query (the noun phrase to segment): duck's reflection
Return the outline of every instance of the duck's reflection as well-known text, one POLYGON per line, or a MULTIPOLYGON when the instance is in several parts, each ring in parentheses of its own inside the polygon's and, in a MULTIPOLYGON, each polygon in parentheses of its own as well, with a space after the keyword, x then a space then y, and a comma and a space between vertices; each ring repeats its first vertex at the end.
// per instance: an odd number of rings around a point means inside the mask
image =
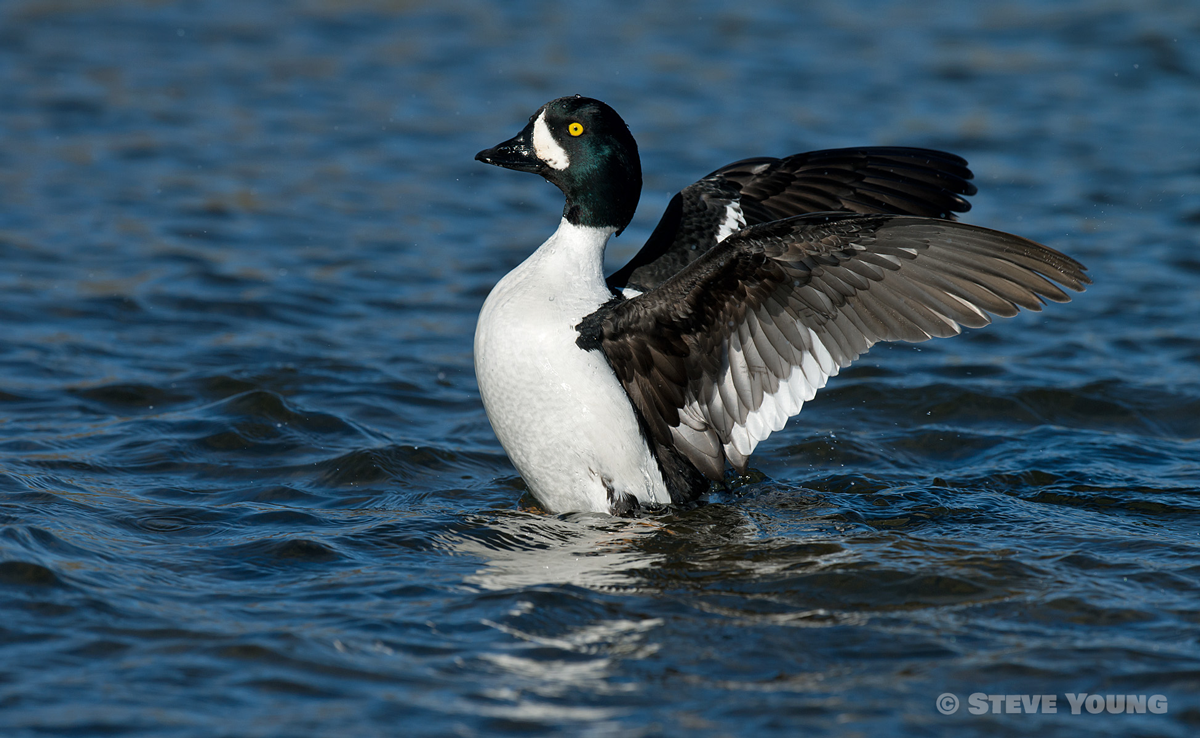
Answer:
POLYGON ((486 528, 456 531, 451 540, 446 541, 455 552, 479 557, 484 563, 466 582, 489 590, 507 590, 547 584, 569 584, 592 589, 614 589, 637 588, 644 580, 637 573, 655 567, 663 556, 651 554, 649 544, 655 536, 664 534, 665 526, 655 519, 623 519, 595 513, 585 513, 551 516, 521 512, 497 512, 486 528))

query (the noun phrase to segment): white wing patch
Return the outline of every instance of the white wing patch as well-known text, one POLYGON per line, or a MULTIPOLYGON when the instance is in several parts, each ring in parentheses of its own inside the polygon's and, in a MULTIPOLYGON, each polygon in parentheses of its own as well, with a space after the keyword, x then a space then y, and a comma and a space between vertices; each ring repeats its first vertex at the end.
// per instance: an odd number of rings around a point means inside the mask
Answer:
MULTIPOLYGON (((813 330, 799 325, 805 344, 797 365, 793 362, 785 378, 778 380, 774 391, 770 391, 769 369, 754 340, 742 329, 725 343, 729 363, 722 379, 744 377, 761 386, 761 395, 739 396, 737 405, 726 405, 725 411, 735 417, 745 417, 742 421, 735 423, 724 445, 725 455, 735 467, 743 468, 758 444, 774 432, 782 429, 790 417, 799 413, 804 403, 812 399, 840 369, 834 362, 829 352, 813 330)), ((766 328, 757 320, 759 330, 770 330, 775 327, 766 328)), ((758 343, 771 343, 761 336, 758 343)))
MULTIPOLYGON (((721 467, 720 450, 736 468, 743 468, 758 444, 774 432, 782 429, 790 417, 799 413, 804 403, 810 400, 842 366, 816 331, 797 322, 782 328, 766 309, 750 312, 722 346, 722 364, 719 378, 703 392, 708 396, 695 397, 695 387, 687 392, 678 427, 672 428, 672 435, 712 462, 712 469, 721 467)), ((846 357, 845 364, 855 357, 846 357)))
POLYGON ((565 170, 570 164, 570 159, 568 154, 554 138, 545 120, 546 113, 544 109, 535 122, 533 134, 533 144, 536 156, 552 168, 558 170, 565 170))
POLYGON ((736 201, 727 203, 725 217, 719 227, 716 237, 716 241, 720 243, 730 235, 745 227, 745 219, 740 204, 736 201))

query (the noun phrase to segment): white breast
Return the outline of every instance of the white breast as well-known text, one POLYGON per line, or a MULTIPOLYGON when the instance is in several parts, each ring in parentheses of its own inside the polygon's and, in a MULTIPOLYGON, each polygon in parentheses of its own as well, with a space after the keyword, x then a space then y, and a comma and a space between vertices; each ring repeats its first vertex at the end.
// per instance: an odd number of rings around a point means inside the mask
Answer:
POLYGON ((603 250, 611 231, 573 226, 564 220, 554 235, 528 259, 499 282, 484 303, 475 335, 475 369, 485 409, 499 440, 534 495, 549 511, 584 511, 609 512, 609 489, 636 497, 641 503, 668 504, 670 499, 655 460, 642 435, 630 401, 601 352, 581 350, 576 343, 578 322, 610 298, 601 273, 603 250))

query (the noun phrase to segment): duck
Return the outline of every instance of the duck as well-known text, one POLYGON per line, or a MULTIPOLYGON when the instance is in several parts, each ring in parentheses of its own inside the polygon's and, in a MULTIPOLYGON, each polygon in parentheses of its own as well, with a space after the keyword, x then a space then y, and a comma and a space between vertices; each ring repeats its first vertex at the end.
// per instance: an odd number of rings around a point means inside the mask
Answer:
POLYGON ((755 447, 781 428, 834 376, 879 341, 916 342, 955 335, 1051 302, 1069 302, 1065 289, 1080 292, 1091 282, 1082 263, 1033 240, 957 221, 976 191, 966 160, 950 153, 912 147, 859 147, 744 159, 716 170, 677 193, 644 245, 622 269, 604 275, 605 246, 629 226, 641 197, 642 175, 637 143, 624 120, 601 100, 575 95, 554 99, 537 109, 517 136, 475 155, 481 163, 539 175, 562 191, 565 209, 554 233, 492 288, 481 309, 474 338, 474 363, 482 404, 499 442, 539 506, 551 514, 585 512, 622 516, 699 504, 731 474, 745 475, 755 447))

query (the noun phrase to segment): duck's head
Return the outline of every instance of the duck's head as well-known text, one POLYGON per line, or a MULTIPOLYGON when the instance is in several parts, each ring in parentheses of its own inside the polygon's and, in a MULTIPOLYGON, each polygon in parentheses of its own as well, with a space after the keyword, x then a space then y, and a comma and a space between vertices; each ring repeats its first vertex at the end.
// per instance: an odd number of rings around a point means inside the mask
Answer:
POLYGON ((618 234, 628 225, 636 209, 642 185, 640 163, 636 143, 626 124, 613 109, 601 101, 576 95, 557 99, 545 104, 530 117, 528 125, 515 137, 476 155, 476 160, 506 168, 539 174, 562 190, 566 198, 564 217, 572 224, 614 229, 618 234))

